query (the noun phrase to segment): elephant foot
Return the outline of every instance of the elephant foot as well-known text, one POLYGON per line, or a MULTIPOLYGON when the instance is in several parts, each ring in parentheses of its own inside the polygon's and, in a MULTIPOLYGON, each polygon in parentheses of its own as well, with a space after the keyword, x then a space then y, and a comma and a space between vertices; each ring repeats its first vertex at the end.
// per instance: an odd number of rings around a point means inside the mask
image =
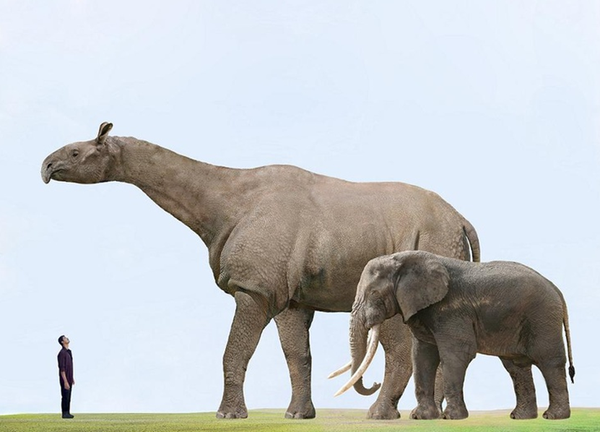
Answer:
POLYGON ((219 410, 216 414, 216 418, 221 419, 244 419, 248 417, 248 414, 246 410, 242 411, 232 412, 228 412, 219 410))
POLYGON ((468 410, 463 406, 455 407, 448 405, 442 414, 442 418, 444 419, 457 420, 464 419, 468 417, 468 410))
POLYGON ((245 404, 238 405, 236 406, 222 403, 218 410, 216 414, 216 418, 221 419, 244 419, 248 417, 248 413, 245 404))
POLYGON ((368 412, 367 418, 377 420, 392 420, 400 418, 400 414, 396 407, 390 402, 384 402, 376 401, 370 408, 368 412))
POLYGON ((569 418, 570 416, 570 409, 567 405, 567 407, 562 407, 558 408, 550 407, 547 411, 543 413, 543 418, 552 420, 565 419, 569 418))
POLYGON ((509 418, 519 420, 524 419, 533 419, 537 418, 538 414, 537 408, 535 405, 532 407, 521 407, 517 406, 511 413, 509 418))
POLYGON ((311 401, 310 401, 302 406, 297 406, 298 404, 291 403, 285 414, 285 419, 310 419, 315 418, 316 412, 314 407, 311 401))
POLYGON ((419 405, 413 409, 410 415, 411 419, 421 420, 425 420, 440 419, 440 410, 434 405, 429 405, 425 406, 419 405))

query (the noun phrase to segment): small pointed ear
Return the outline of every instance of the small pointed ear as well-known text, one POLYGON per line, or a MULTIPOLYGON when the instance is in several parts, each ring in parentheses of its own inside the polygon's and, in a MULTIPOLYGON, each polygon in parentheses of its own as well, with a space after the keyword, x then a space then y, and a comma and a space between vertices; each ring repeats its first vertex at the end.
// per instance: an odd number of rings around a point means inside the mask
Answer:
POLYGON ((419 311, 442 300, 448 292, 449 276, 448 272, 444 265, 432 254, 421 252, 412 252, 405 255, 401 254, 397 264, 399 268, 396 280, 396 295, 405 323, 415 314, 419 311))
POLYGON ((103 144, 108 136, 109 131, 113 128, 113 124, 108 122, 103 122, 100 126, 98 134, 96 140, 98 144, 103 144))

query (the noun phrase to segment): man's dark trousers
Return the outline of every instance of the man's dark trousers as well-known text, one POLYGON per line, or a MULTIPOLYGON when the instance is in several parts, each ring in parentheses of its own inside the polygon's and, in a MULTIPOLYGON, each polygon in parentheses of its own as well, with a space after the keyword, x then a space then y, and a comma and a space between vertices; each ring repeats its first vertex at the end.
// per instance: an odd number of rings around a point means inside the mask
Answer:
POLYGON ((71 399, 72 387, 68 389, 61 385, 61 393, 62 397, 61 402, 62 412, 62 416, 70 414, 70 407, 71 399))

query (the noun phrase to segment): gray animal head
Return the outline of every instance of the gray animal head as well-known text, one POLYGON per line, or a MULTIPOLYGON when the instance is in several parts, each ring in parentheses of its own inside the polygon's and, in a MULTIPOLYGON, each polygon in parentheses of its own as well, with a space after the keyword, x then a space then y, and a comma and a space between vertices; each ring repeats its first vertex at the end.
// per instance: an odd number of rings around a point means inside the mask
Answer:
POLYGON ((448 292, 450 277, 446 268, 435 255, 425 252, 409 252, 392 255, 396 262, 395 283, 396 289, 395 293, 405 323, 419 311, 442 300, 448 292))
POLYGON ((42 164, 41 173, 43 181, 48 184, 51 179, 61 181, 86 184, 97 183, 109 180, 108 175, 111 169, 112 159, 110 152, 108 134, 112 127, 112 123, 105 122, 100 125, 98 134, 96 138, 89 141, 77 142, 66 145, 48 156, 42 164))
POLYGON ((398 305, 395 299, 395 295, 394 262, 390 255, 373 259, 365 266, 358 284, 356 298, 352 310, 352 317, 357 319, 367 329, 371 328, 375 325, 382 323, 385 319, 389 318, 399 312, 398 305))
POLYGON ((363 313, 364 325, 369 328, 384 321, 397 313, 401 313, 405 322, 420 310, 440 301, 444 298, 448 291, 449 275, 442 263, 433 255, 426 252, 412 251, 398 253, 373 259, 365 267, 358 285, 355 307, 363 313))

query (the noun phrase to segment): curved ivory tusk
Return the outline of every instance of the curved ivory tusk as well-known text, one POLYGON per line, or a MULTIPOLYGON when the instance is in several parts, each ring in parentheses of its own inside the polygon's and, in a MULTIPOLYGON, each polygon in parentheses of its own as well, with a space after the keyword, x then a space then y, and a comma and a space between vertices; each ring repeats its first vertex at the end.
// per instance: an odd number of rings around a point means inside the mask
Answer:
MULTIPOLYGON (((331 379, 343 374, 344 373, 351 369, 352 364, 352 360, 349 361, 349 362, 337 370, 328 375, 327 379, 331 379)), ((367 344, 370 345, 372 340, 372 332, 370 332, 369 331, 367 344)))
POLYGON ((343 366, 339 369, 329 374, 327 378, 330 379, 334 378, 342 374, 351 369, 352 364, 352 360, 347 363, 347 364, 343 366))
POLYGON ((376 352, 378 346, 380 325, 374 325, 370 331, 370 334, 368 340, 368 346, 366 355, 361 364, 353 375, 347 383, 338 390, 338 392, 333 396, 336 397, 346 392, 350 388, 362 377, 372 361, 376 352))

